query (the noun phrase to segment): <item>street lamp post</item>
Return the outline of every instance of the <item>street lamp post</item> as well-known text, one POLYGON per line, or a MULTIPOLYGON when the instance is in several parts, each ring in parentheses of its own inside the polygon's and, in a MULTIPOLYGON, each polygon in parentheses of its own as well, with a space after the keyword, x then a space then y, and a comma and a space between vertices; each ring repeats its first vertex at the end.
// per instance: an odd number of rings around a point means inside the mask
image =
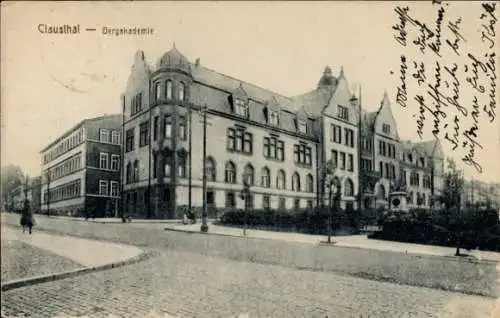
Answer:
POLYGON ((203 179, 203 203, 202 220, 201 229, 200 227, 201 232, 208 232, 207 215, 207 177, 206 164, 207 156, 206 152, 207 136, 207 114, 208 108, 206 103, 203 109, 202 108, 203 124, 203 179))
POLYGON ((328 243, 331 243, 332 230, 333 222, 333 205, 337 206, 336 201, 338 201, 338 196, 340 193, 340 184, 335 180, 334 176, 336 165, 332 160, 328 160, 323 167, 324 188, 328 188, 328 195, 329 199, 328 206, 329 212, 330 212, 328 220, 328 243), (333 197, 334 186, 336 186, 336 190, 335 197, 333 197), (335 201, 335 204, 332 204, 332 201, 335 201))
POLYGON ((247 235, 246 231, 247 225, 248 204, 248 200, 250 200, 250 193, 251 175, 247 174, 243 174, 243 184, 244 186, 242 191, 240 195, 240 198, 244 200, 244 205, 245 203, 244 210, 244 221, 243 232, 243 236, 247 235))

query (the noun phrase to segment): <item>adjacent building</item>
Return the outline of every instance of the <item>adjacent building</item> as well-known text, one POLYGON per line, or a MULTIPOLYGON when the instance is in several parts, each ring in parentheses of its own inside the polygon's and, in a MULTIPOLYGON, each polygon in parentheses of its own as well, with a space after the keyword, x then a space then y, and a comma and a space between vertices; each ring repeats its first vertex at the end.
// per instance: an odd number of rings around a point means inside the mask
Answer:
MULTIPOLYGON (((203 168, 203 139, 207 138, 206 165, 207 188, 206 199, 211 213, 228 208, 244 208, 245 202, 238 195, 243 186, 243 178, 250 179, 252 198, 245 203, 254 208, 301 209, 327 202, 324 180, 327 161, 335 165, 334 180, 341 185, 341 207, 346 209, 387 205, 388 195, 397 180, 413 169, 419 170, 418 186, 412 179, 413 193, 424 194, 428 205, 427 176, 432 175, 425 166, 404 166, 403 146, 399 138, 395 121, 387 94, 383 97, 379 110, 370 114, 362 110, 360 97, 350 91, 347 79, 342 68, 338 76, 334 76, 330 67, 326 67, 314 90, 297 96, 287 97, 203 67, 198 58, 193 64, 174 47, 152 66, 148 64, 142 51, 137 52, 125 90, 121 97, 124 120, 123 192, 125 213, 133 215, 160 218, 177 218, 183 206, 201 207, 205 198, 202 190, 203 168), (201 112, 206 110, 208 118, 205 135, 201 112)), ((436 146, 430 152, 428 147, 416 145, 414 150, 431 162, 441 155, 439 142, 432 142, 436 146)))
POLYGON ((47 146, 41 152, 42 164, 41 207, 42 213, 78 216, 94 215, 98 217, 107 216, 114 216, 118 213, 120 197, 122 146, 122 115, 104 115, 104 116, 83 120, 47 146))

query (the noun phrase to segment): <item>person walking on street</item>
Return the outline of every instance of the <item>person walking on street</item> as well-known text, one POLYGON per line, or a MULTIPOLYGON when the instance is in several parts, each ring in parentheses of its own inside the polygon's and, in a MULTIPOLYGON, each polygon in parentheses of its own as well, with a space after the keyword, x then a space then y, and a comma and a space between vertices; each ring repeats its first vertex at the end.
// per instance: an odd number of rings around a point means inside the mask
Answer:
POLYGON ((30 236, 32 234, 32 230, 34 223, 33 215, 32 214, 29 207, 29 202, 25 202, 23 210, 21 214, 21 222, 20 222, 23 229, 23 233, 25 232, 26 228, 28 228, 30 236))

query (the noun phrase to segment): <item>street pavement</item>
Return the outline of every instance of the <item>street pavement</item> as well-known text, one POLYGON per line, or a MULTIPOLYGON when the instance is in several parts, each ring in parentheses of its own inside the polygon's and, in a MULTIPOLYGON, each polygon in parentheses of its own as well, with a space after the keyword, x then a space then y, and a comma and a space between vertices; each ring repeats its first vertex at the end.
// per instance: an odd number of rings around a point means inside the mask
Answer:
MULTIPOLYGON (((226 237, 163 231, 158 228, 128 224, 116 225, 88 223, 38 217, 36 232, 41 228, 55 232, 135 245, 155 252, 154 256, 142 262, 96 273, 15 289, 2 293, 2 317, 25 314, 36 317, 59 316, 76 316, 103 317, 112 314, 129 317, 141 317, 149 314, 185 317, 233 317, 243 315, 250 317, 488 317, 494 308, 498 273, 493 265, 412 257, 404 254, 351 248, 313 246, 301 243, 226 237), (462 284, 469 292, 486 291, 490 298, 416 286, 419 282, 441 288, 462 284), (372 279, 362 279, 354 273, 363 273, 372 279), (397 281, 397 285, 379 280, 397 281)), ((16 224, 14 216, 2 214, 2 224, 16 224)))

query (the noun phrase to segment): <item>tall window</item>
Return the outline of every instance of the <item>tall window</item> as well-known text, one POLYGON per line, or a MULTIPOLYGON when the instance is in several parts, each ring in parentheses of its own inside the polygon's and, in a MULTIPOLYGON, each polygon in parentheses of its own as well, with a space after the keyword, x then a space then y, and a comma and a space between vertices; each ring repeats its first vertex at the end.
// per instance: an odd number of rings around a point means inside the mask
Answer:
POLYGON ((234 104, 234 110, 236 114, 245 118, 248 118, 248 107, 244 100, 239 99, 235 99, 234 104))
POLYGON ((378 188, 377 198, 383 200, 385 200, 386 196, 386 192, 385 188, 381 183, 378 188))
POLYGON ((268 195, 263 195, 263 209, 269 209, 270 207, 270 196, 268 195))
POLYGON ((111 181, 110 184, 110 195, 114 197, 117 197, 119 195, 118 192, 118 185, 119 185, 117 181, 111 181))
POLYGON ((171 164, 169 162, 165 162, 164 167, 164 175, 167 177, 171 177, 171 164))
POLYGON ((313 177, 311 174, 308 174, 306 177, 306 192, 307 192, 311 193, 314 192, 314 188, 313 177))
POLYGON ((139 162, 137 159, 134 163, 134 173, 133 171, 134 177, 134 182, 138 182, 139 180, 139 162))
POLYGON ((107 196, 108 194, 108 181, 106 180, 99 180, 99 195, 107 196))
POLYGON ((279 123, 279 112, 277 111, 269 110, 268 115, 268 124, 275 126, 277 126, 279 123))
POLYGON ((236 206, 235 193, 233 192, 226 192, 226 207, 229 208, 234 208, 236 206))
POLYGON ((352 154, 348 154, 347 170, 352 172, 354 169, 353 170, 354 164, 354 159, 352 154))
POLYGON ((332 154, 331 158, 335 167, 338 167, 338 151, 336 150, 332 150, 331 153, 332 154))
POLYGON ((102 169, 108 169, 108 153, 105 153, 101 152, 100 155, 100 159, 99 168, 102 169))
POLYGON ((264 137, 263 146, 263 153, 265 158, 274 159, 282 161, 284 160, 284 143, 282 140, 278 140, 276 137, 272 136, 273 137, 264 137))
POLYGON ((296 171, 292 176, 292 191, 300 191, 300 177, 298 173, 296 171))
POLYGON ((250 185, 254 185, 254 169, 252 165, 251 164, 247 164, 244 169, 244 177, 246 182, 250 185))
POLYGON ((262 187, 267 188, 271 187, 270 186, 270 178, 271 180, 270 172, 269 168, 265 167, 263 169, 262 167, 261 177, 262 187))
POLYGON ((305 120, 298 120, 298 131, 303 134, 306 134, 307 132, 307 124, 305 120))
POLYGON ((390 133, 390 127, 391 129, 390 125, 386 124, 383 124, 382 131, 383 129, 383 133, 388 134, 390 133))
POLYGON ((286 189, 286 176, 284 171, 280 169, 277 175, 277 188, 280 189, 286 189))
POLYGON ((135 133, 134 132, 134 128, 132 128, 126 131, 126 151, 129 152, 134 150, 134 137, 135 133))
POLYGON ((206 173, 207 181, 215 181, 216 179, 216 168, 214 159, 211 157, 207 157, 206 162, 206 173))
POLYGON ((345 145, 352 148, 354 147, 354 132, 352 129, 346 128, 344 129, 345 133, 345 145))
POLYGON ((119 170, 119 155, 113 154, 111 156, 111 169, 116 171, 119 170))
POLYGON ((340 105, 338 107, 338 117, 345 120, 349 120, 348 108, 340 105))
POLYGON ((312 148, 304 144, 297 144, 299 145, 294 145, 294 159, 296 163, 307 165, 312 165, 312 148))
POLYGON ((109 133, 108 129, 100 129, 100 142, 107 143, 109 142, 109 133))
POLYGON ((225 170, 225 182, 228 183, 236 183, 236 168, 234 163, 230 161, 226 163, 225 170))
POLYGON ((153 120, 153 140, 156 141, 158 137, 159 120, 159 116, 155 116, 153 120))
POLYGON ((133 174, 132 169, 132 165, 130 162, 127 164, 126 171, 126 183, 132 183, 133 181, 133 174))
POLYGON ((165 87, 166 85, 165 95, 167 100, 171 100, 172 98, 172 81, 168 80, 167 79, 165 87))
POLYGON ((178 164, 177 168, 178 170, 178 177, 181 178, 186 178, 186 164, 185 160, 181 160, 178 164))
POLYGON ((158 101, 161 99, 161 92, 160 87, 161 89, 161 84, 158 82, 156 82, 155 85, 155 100, 158 101))
POLYGON ((184 140, 186 140, 186 119, 184 117, 180 117, 179 120, 179 130, 178 135, 179 133, 179 139, 184 140))
POLYGON ((120 132, 113 130, 112 133, 112 137, 111 142, 114 144, 119 145, 120 143, 120 132))
POLYGON ((340 152, 340 169, 345 170, 346 168, 346 154, 344 152, 340 152))
POLYGON ((164 128, 165 138, 172 138, 172 126, 171 117, 170 115, 166 115, 164 121, 165 119, 165 126, 164 128))
POLYGON ((149 121, 144 121, 146 122, 141 123, 139 127, 140 132, 139 137, 139 146, 141 147, 145 146, 149 144, 149 121))
POLYGON ((179 82, 179 93, 178 91, 179 96, 178 97, 180 101, 184 101, 185 99, 185 84, 181 82, 180 84, 179 82))
POLYGON ((347 178, 345 182, 344 193, 345 196, 349 196, 350 197, 354 196, 354 185, 352 180, 348 178, 347 178))
POLYGON ((337 143, 341 144, 342 140, 342 131, 341 126, 333 124, 331 124, 331 141, 337 143))
POLYGON ((137 95, 132 98, 131 103, 132 109, 131 114, 133 115, 140 112, 142 109, 142 93, 138 93, 137 95))
POLYGON ((251 154, 253 150, 253 136, 251 133, 239 128, 227 128, 227 149, 233 151, 247 154, 251 154))

